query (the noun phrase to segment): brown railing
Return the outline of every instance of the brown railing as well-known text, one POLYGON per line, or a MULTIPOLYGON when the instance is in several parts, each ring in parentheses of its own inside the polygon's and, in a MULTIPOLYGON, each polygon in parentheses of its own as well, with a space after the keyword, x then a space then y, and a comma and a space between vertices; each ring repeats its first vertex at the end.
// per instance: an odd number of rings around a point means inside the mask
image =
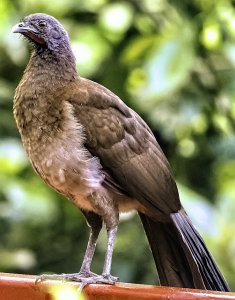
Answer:
MULTIPOLYGON (((158 299, 161 300, 178 300, 176 299, 185 300, 200 300, 198 299, 221 300, 226 299, 235 300, 235 293, 228 293, 205 291, 199 290, 185 289, 165 287, 142 285, 122 283, 119 283, 114 286, 98 284, 85 287, 84 292, 87 300, 145 300, 149 299, 154 300, 158 299)), ((0 273, 0 300, 54 300, 51 294, 51 287, 56 286, 61 282, 50 281, 46 281, 35 284, 35 276, 14 274, 0 273)), ((79 284, 74 283, 72 286, 79 287, 79 284)), ((69 297, 65 297, 65 300, 70 300, 69 297)))

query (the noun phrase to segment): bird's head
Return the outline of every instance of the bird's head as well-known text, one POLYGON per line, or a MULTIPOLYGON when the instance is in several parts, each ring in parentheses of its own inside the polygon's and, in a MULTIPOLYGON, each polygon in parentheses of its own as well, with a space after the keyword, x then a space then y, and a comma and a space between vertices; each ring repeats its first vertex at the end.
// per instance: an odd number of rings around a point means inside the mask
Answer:
POLYGON ((46 14, 40 13, 32 14, 26 17, 18 24, 13 27, 12 30, 13 33, 20 33, 26 37, 35 45, 37 49, 49 49, 53 51, 58 51, 62 47, 67 47, 69 44, 69 38, 66 32, 60 23, 53 17, 46 14))

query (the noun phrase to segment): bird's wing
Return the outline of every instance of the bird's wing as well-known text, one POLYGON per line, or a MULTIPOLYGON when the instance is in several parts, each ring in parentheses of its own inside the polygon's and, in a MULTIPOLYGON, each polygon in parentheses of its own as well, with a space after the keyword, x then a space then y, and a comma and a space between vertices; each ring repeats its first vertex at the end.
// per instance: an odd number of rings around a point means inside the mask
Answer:
POLYGON ((94 156, 98 157, 106 173, 108 183, 112 185, 116 188, 137 199, 147 208, 166 214, 176 211, 180 208, 178 193, 175 183, 171 175, 168 162, 149 127, 134 111, 129 108, 114 94, 102 86, 86 79, 80 78, 76 86, 76 90, 68 100, 73 107, 75 116, 78 121, 83 127, 85 132, 86 138, 85 146, 94 156))

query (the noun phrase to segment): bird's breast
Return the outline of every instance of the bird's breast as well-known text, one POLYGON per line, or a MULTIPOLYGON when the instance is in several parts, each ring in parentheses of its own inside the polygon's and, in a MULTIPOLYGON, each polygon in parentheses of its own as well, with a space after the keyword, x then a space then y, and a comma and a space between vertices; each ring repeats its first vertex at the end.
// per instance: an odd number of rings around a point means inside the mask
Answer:
MULTIPOLYGON (((89 204, 86 204, 86 198, 93 190, 98 188, 103 179, 100 170, 101 168, 97 159, 92 157, 90 153, 84 148, 84 139, 83 128, 74 117, 71 105, 65 101, 60 103, 56 101, 45 95, 41 95, 31 90, 30 94, 25 95, 21 89, 25 90, 25 84, 23 79, 22 86, 18 88, 18 92, 15 98, 14 113, 21 135, 24 147, 31 162, 35 170, 46 183, 54 189, 67 197, 74 202, 76 198, 76 206, 89 208, 89 204)), ((59 90, 57 94, 56 100, 60 98, 59 96, 63 95, 63 90, 59 90)))
POLYGON ((90 157, 86 154, 85 149, 78 148, 74 145, 72 147, 73 141, 58 141, 58 140, 41 147, 39 145, 30 152, 29 156, 36 171, 46 183, 54 189, 68 198, 77 206, 87 210, 91 210, 91 206, 88 200, 88 197, 93 191, 98 189, 103 179, 99 169, 99 162, 94 158, 90 157))

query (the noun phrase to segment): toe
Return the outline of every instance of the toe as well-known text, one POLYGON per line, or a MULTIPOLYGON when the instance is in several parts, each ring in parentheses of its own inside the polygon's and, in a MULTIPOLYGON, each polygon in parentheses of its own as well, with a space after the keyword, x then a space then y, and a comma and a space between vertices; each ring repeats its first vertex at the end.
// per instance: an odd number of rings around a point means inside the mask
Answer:
POLYGON ((119 281, 119 278, 117 277, 115 277, 110 274, 102 274, 102 275, 104 279, 105 280, 106 280, 112 284, 113 284, 118 281, 119 281))

